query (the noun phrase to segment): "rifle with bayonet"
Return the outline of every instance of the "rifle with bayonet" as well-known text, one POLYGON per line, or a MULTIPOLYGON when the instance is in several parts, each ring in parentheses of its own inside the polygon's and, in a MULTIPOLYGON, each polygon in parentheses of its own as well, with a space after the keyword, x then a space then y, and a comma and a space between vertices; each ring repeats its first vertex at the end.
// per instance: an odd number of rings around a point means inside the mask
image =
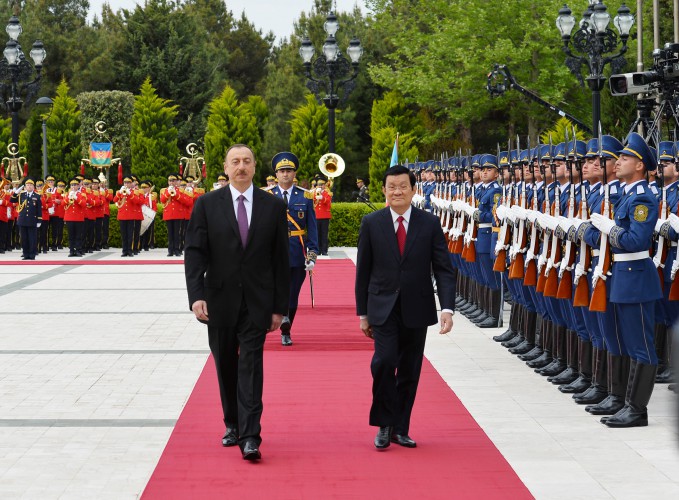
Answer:
MULTIPOLYGON (((558 269, 560 265, 562 255, 561 243, 558 237, 552 231, 551 238, 551 244, 550 253, 545 270, 546 281, 544 288, 544 296, 549 297, 556 297, 558 290, 558 269)), ((561 210, 560 205, 561 200, 560 185, 556 173, 556 164, 552 163, 552 173, 555 181, 554 200, 551 216, 558 219, 561 210)), ((565 134, 565 152, 567 151, 568 143, 568 132, 566 129, 565 134)))
MULTIPOLYGON (((611 251, 608 239, 608 235, 602 232, 600 236, 599 255, 599 259, 593 271, 592 278, 592 294, 589 306, 590 311, 597 312, 605 312, 607 305, 606 281, 610 271, 612 260, 611 251)), ((613 219, 612 209, 610 201, 610 189, 607 178, 607 158, 603 155, 601 142, 602 138, 601 131, 601 126, 599 123, 599 157, 600 165, 603 171, 603 186, 604 196, 601 208, 601 215, 609 219, 613 219)))
MULTIPOLYGON (((468 219, 467 226, 467 232, 465 236, 465 246, 461 256, 468 262, 472 263, 476 261, 475 241, 477 240, 478 232, 478 225, 476 220, 474 220, 473 215, 467 215, 468 219)), ((467 160, 471 175, 471 194, 470 205, 473 211, 477 208, 476 193, 476 188, 473 177, 473 170, 471 153, 468 149, 467 160)))
MULTIPOLYGON (((575 260, 576 254, 575 249, 575 245, 571 240, 567 240, 564 253, 559 270, 559 284, 557 292, 557 298, 564 299, 572 299, 573 295, 572 283, 573 285, 572 270, 575 264, 575 260)), ((569 160, 570 155, 566 154, 566 164, 569 175, 569 199, 566 217, 572 220, 575 216, 576 194, 574 185, 573 168, 581 170, 580 162, 577 152, 577 141, 575 131, 573 128, 573 161, 569 160)))
MULTIPOLYGON (((532 223, 525 265, 524 285, 529 286, 537 286, 537 253, 539 246, 539 241, 537 223, 532 223)), ((536 213, 539 209, 539 203, 537 185, 537 181, 535 175, 535 166, 533 163, 533 158, 530 159, 529 167, 533 181, 533 195, 531 205, 531 210, 536 213)), ((538 168, 541 168, 540 149, 540 144, 538 143, 535 150, 535 158, 538 168)), ((546 185, 546 181, 542 185, 546 185)))
MULTIPOLYGON (((511 237, 511 234, 509 228, 509 220, 506 214, 502 222, 495 248, 495 253, 496 257, 494 262, 493 271, 500 272, 504 272, 506 268, 507 251, 511 237)), ((508 189, 512 188, 504 183, 504 176, 502 171, 500 146, 498 142, 497 147, 498 168, 500 173, 499 178, 502 189, 502 197, 500 203, 505 209, 509 209, 509 202, 508 189)))
MULTIPOLYGON (((653 258, 653 261, 657 269, 659 276, 660 283, 662 289, 664 286, 664 269, 667 258, 668 250, 667 240, 659 233, 656 252, 653 258)), ((664 169, 662 165, 658 164, 658 171, 661 181, 662 188, 661 191, 661 200, 659 206, 659 211, 658 218, 661 219, 666 220, 669 214, 667 198, 667 193, 665 188, 664 169)), ((658 139, 658 145, 660 142, 658 139)))
MULTIPOLYGON (((524 265, 524 253, 526 252, 527 234, 525 225, 526 223, 525 219, 521 218, 517 222, 515 229, 515 240, 514 259, 511 265, 509 275, 509 279, 523 279, 525 270, 524 265)), ((525 211, 526 205, 526 186, 523 166, 520 159, 520 140, 517 133, 516 148, 517 160, 520 170, 521 185, 519 203, 520 208, 525 211)), ((528 143, 528 149, 530 149, 530 143, 528 143)))
MULTIPOLYGON (((551 234, 546 227, 542 229, 542 242, 543 240, 542 250, 537 265, 537 272, 538 276, 536 288, 537 292, 543 293, 546 285, 547 276, 543 270, 549 260, 551 249, 551 234)), ((542 210, 542 214, 548 214, 551 210, 550 205, 548 183, 545 169, 543 189, 544 189, 544 196, 542 210)), ((549 143, 548 147, 549 161, 549 167, 552 174, 552 182, 556 182, 554 174, 555 170, 552 136, 549 133, 549 143)), ((555 190, 556 193, 556 185, 555 190)))

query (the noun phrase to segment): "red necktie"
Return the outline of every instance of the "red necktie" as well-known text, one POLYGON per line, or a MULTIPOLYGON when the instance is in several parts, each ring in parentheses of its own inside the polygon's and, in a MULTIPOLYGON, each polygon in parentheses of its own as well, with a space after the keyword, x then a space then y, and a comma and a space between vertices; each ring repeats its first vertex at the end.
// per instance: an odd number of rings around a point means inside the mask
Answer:
POLYGON ((406 236, 406 232, 405 227, 403 223, 404 219, 401 215, 397 219, 398 227, 396 231, 396 236, 397 242, 401 256, 403 255, 405 247, 406 236))

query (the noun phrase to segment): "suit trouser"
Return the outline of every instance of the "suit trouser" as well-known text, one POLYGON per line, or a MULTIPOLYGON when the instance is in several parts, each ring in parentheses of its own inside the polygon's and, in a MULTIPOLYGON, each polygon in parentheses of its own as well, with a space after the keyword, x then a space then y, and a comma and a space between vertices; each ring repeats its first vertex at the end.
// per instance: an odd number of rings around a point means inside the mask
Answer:
POLYGON ((147 229, 144 233, 140 235, 140 247, 144 250, 148 250, 152 242, 152 238, 154 230, 155 220, 153 220, 147 229))
MULTIPOLYGON (((8 222, 4 221, 0 221, 0 251, 5 251, 7 246, 7 238, 8 222)), ((0 210, 4 209, 0 207, 0 210)))
POLYGON ((141 220, 135 220, 133 225, 132 246, 132 252, 139 252, 140 248, 140 238, 141 224, 141 220))
POLYGON ((208 327, 209 346, 215 361, 225 425, 238 430, 239 444, 243 445, 246 440, 255 440, 258 446, 261 442, 261 428, 260 421, 263 408, 262 398, 263 388, 263 348, 267 332, 255 326, 250 319, 246 305, 243 300, 236 325, 230 328, 218 328, 208 327))
POLYGON ((40 229, 38 227, 38 251, 46 252, 48 248, 49 219, 42 221, 40 229))
POLYGON ((393 426, 396 434, 408 434, 411 415, 419 381, 426 338, 427 328, 408 328, 403 325, 399 297, 386 322, 381 325, 372 325, 375 349, 371 364, 373 401, 370 411, 369 424, 373 426, 393 426))
POLYGON ((84 241, 83 246, 85 251, 91 251, 94 246, 94 224, 95 220, 93 219, 85 218, 84 223, 84 241))
POLYGON ((110 215, 104 215, 103 225, 102 230, 102 246, 104 247, 108 247, 109 233, 110 215))
POLYGON ((32 227, 23 226, 19 226, 20 235, 21 239, 21 244, 23 256, 29 258, 35 258, 37 251, 37 236, 38 228, 34 226, 32 227))
POLYGON ((103 216, 95 219, 94 222, 94 248, 98 250, 103 246, 102 240, 103 230, 103 223, 104 219, 103 216))
POLYGON ((289 301, 289 309, 297 309, 301 288, 306 277, 306 272, 304 267, 291 267, 290 270, 291 283, 289 301))

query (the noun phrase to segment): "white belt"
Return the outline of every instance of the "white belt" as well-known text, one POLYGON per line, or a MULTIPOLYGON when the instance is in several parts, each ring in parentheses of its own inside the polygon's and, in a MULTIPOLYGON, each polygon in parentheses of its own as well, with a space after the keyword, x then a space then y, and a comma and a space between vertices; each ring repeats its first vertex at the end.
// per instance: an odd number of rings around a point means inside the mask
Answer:
POLYGON ((617 254, 613 254, 613 260, 616 262, 623 262, 641 260, 648 258, 650 258, 648 251, 640 251, 640 252, 617 254))
POLYGON ((480 223, 478 226, 479 229, 484 228, 488 228, 492 227, 492 223, 480 223))
POLYGON ((678 243, 674 241, 672 241, 670 245, 672 247, 677 247, 677 245, 678 243))
POLYGON ((594 257, 598 257, 600 254, 600 250, 596 249, 597 250, 593 249, 592 252, 592 256, 594 257))

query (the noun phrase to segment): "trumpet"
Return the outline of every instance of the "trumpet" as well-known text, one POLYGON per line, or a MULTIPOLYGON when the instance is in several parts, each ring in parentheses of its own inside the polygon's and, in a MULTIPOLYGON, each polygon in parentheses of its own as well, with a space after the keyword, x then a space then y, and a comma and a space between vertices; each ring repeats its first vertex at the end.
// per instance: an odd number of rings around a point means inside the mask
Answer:
POLYGON ((124 186, 122 186, 119 191, 119 194, 123 196, 126 196, 130 194, 130 190, 128 187, 124 186))
POLYGON ((188 186, 185 188, 185 192, 190 195, 192 195, 194 190, 194 188, 190 186, 188 186))
POLYGON ((168 193, 173 197, 176 196, 176 189, 174 185, 170 185, 167 189, 168 193))
POLYGON ((345 171, 345 162, 339 155, 332 153, 327 153, 319 159, 318 165, 319 169, 329 180, 326 185, 326 189, 331 190, 334 178, 339 177, 345 171))
POLYGON ((68 200, 72 202, 76 200, 77 196, 77 192, 76 190, 72 190, 68 192, 68 200))

